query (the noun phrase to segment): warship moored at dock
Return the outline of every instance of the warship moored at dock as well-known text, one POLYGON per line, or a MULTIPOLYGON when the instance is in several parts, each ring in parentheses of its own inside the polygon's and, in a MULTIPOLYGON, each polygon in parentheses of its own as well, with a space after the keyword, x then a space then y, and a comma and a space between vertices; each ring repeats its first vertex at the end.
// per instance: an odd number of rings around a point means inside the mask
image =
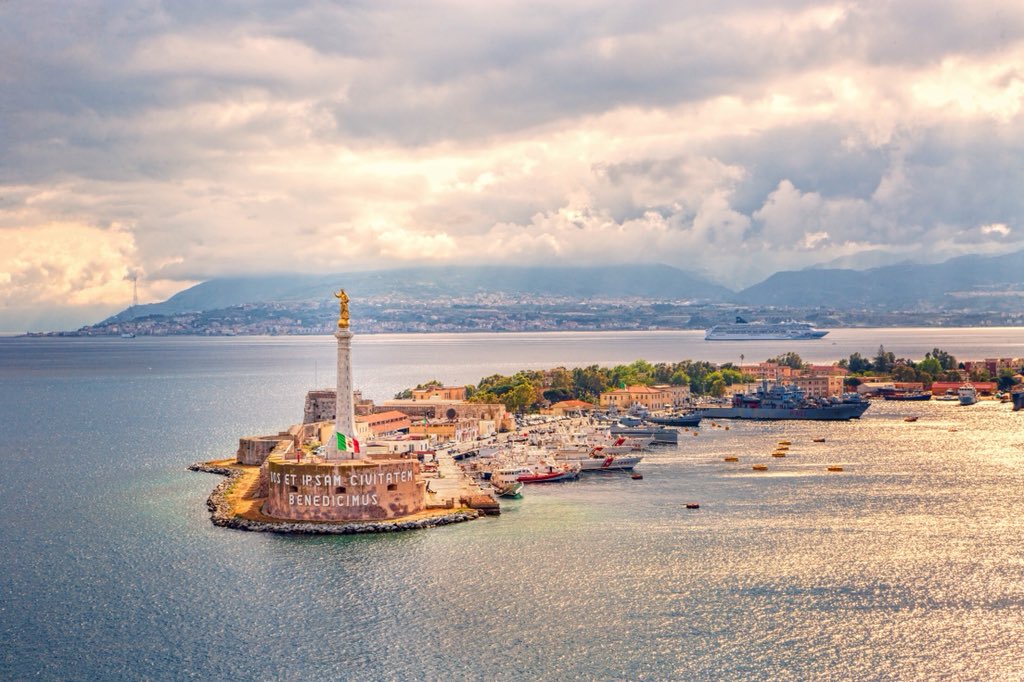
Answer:
POLYGON ((869 407, 869 403, 856 394, 844 394, 841 398, 835 397, 828 399, 809 399, 805 397, 804 391, 796 386, 776 383, 770 385, 764 380, 755 393, 739 394, 734 395, 731 405, 720 407, 698 407, 697 412, 706 418, 767 420, 847 420, 859 418, 869 407))

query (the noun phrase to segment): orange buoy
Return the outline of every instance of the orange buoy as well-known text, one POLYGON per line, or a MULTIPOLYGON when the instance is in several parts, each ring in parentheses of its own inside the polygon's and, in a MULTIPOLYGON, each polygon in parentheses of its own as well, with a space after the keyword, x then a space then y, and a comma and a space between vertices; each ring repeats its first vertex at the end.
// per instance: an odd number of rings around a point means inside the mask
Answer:
POLYGON ((688 503, 684 506, 688 509, 699 509, 700 507, 701 506, 697 503, 688 503))
POLYGON ((725 458, 724 456, 724 461, 729 462, 738 462, 738 457, 732 456, 726 456, 725 458))
POLYGON ((830 472, 841 472, 843 471, 843 467, 841 466, 830 466, 826 469, 830 472))
POLYGON ((782 452, 774 452, 773 454, 772 452, 772 457, 777 458, 782 458, 786 457, 786 453, 782 452))
POLYGON ((752 466, 752 469, 756 471, 766 471, 768 470, 768 466, 764 464, 756 464, 752 466))

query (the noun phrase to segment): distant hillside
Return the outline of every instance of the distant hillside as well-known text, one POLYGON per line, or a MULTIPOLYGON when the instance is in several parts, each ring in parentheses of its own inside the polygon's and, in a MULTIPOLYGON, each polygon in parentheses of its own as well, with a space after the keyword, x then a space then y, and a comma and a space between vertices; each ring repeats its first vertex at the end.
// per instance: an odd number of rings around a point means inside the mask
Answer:
POLYGON ((901 309, 918 307, 941 308, 950 307, 963 308, 984 302, 986 306, 1008 307, 1021 306, 1021 297, 1006 294, 1024 291, 1024 251, 1011 254, 991 257, 973 255, 956 258, 939 264, 923 265, 905 263, 859 271, 840 269, 811 269, 776 273, 767 279, 736 294, 734 298, 739 304, 806 307, 901 309))
POLYGON ((461 298, 487 293, 534 296, 558 296, 574 298, 640 298, 662 300, 695 300, 718 302, 729 300, 734 292, 700 277, 666 265, 616 265, 604 267, 568 267, 464 266, 430 267, 334 274, 277 274, 254 277, 218 278, 194 286, 161 303, 134 306, 110 318, 104 322, 125 321, 153 315, 168 315, 221 309, 239 305, 278 302, 322 301, 339 288, 345 288, 356 301, 390 298, 429 302, 442 298, 461 298))

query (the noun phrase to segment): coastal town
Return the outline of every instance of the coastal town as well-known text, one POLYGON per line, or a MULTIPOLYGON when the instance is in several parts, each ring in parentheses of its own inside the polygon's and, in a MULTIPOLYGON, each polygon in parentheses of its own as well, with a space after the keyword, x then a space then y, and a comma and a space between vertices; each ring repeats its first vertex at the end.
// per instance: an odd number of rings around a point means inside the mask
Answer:
MULTIPOLYGON (((704 422, 712 428, 731 428, 718 420, 779 420, 846 421, 860 418, 873 401, 953 401, 964 407, 986 399, 1010 404, 1013 411, 1024 409, 1024 358, 990 358, 960 361, 937 347, 920 360, 899 359, 882 347, 870 358, 855 353, 832 364, 808 364, 791 352, 760 362, 718 365, 702 361, 652 364, 642 360, 623 366, 523 370, 510 377, 491 375, 474 386, 448 385, 433 379, 378 403, 352 387, 348 296, 339 291, 337 387, 312 389, 306 394, 302 422, 273 434, 240 437, 235 457, 195 464, 192 469, 225 475, 229 479, 215 489, 208 502, 215 524, 241 529, 295 533, 340 533, 384 532, 436 526, 500 514, 502 498, 521 499, 525 485, 578 479, 582 475, 617 472, 642 481, 638 466, 653 448, 680 443, 680 434, 693 432, 704 422)), ((790 442, 781 440, 772 457, 785 458, 790 442)), ((768 471, 768 464, 757 463, 753 471, 768 471)), ((834 464, 828 472, 843 471, 834 464)))
MULTIPOLYGON (((428 299, 381 297, 360 303, 356 331, 367 334, 394 333, 533 332, 562 331, 635 331, 701 329, 738 313, 756 317, 807 319, 829 327, 900 327, 1024 326, 1024 314, 1018 310, 918 309, 883 310, 862 308, 787 306, 746 306, 646 297, 581 297, 497 293, 428 299)), ((333 322, 330 311, 318 301, 252 303, 209 310, 161 314, 136 314, 131 307, 121 316, 67 331, 33 332, 33 336, 172 336, 317 335, 331 333, 333 322)))

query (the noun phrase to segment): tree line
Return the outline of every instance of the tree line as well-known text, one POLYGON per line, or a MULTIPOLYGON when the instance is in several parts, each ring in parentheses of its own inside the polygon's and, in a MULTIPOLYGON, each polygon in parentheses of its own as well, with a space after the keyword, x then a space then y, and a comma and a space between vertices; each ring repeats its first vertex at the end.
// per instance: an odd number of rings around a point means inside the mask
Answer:
MULTIPOLYGON (((610 390, 635 385, 689 385, 692 395, 722 396, 729 386, 755 380, 732 363, 718 365, 705 361, 685 360, 674 363, 651 363, 644 360, 637 360, 631 363, 607 367, 594 365, 569 369, 563 367, 547 370, 522 370, 510 376, 496 374, 483 378, 475 385, 466 385, 467 397, 472 402, 504 404, 511 413, 534 410, 546 404, 575 399, 597 404, 601 394, 610 390)), ((934 381, 960 381, 965 367, 951 354, 936 347, 920 361, 898 358, 880 346, 873 358, 854 353, 838 362, 837 366, 849 370, 847 385, 852 387, 860 384, 863 376, 882 376, 898 382, 920 382, 928 389, 934 381)), ((1008 390, 1014 383, 1012 370, 1001 370, 998 377, 991 377, 985 368, 974 368, 967 376, 972 381, 997 381, 1000 390, 1008 390)), ((807 368, 807 364, 797 353, 789 352, 766 360, 798 370, 807 368)), ((415 387, 419 389, 443 385, 435 379, 415 387)), ((395 395, 399 399, 412 397, 410 388, 395 395)))

